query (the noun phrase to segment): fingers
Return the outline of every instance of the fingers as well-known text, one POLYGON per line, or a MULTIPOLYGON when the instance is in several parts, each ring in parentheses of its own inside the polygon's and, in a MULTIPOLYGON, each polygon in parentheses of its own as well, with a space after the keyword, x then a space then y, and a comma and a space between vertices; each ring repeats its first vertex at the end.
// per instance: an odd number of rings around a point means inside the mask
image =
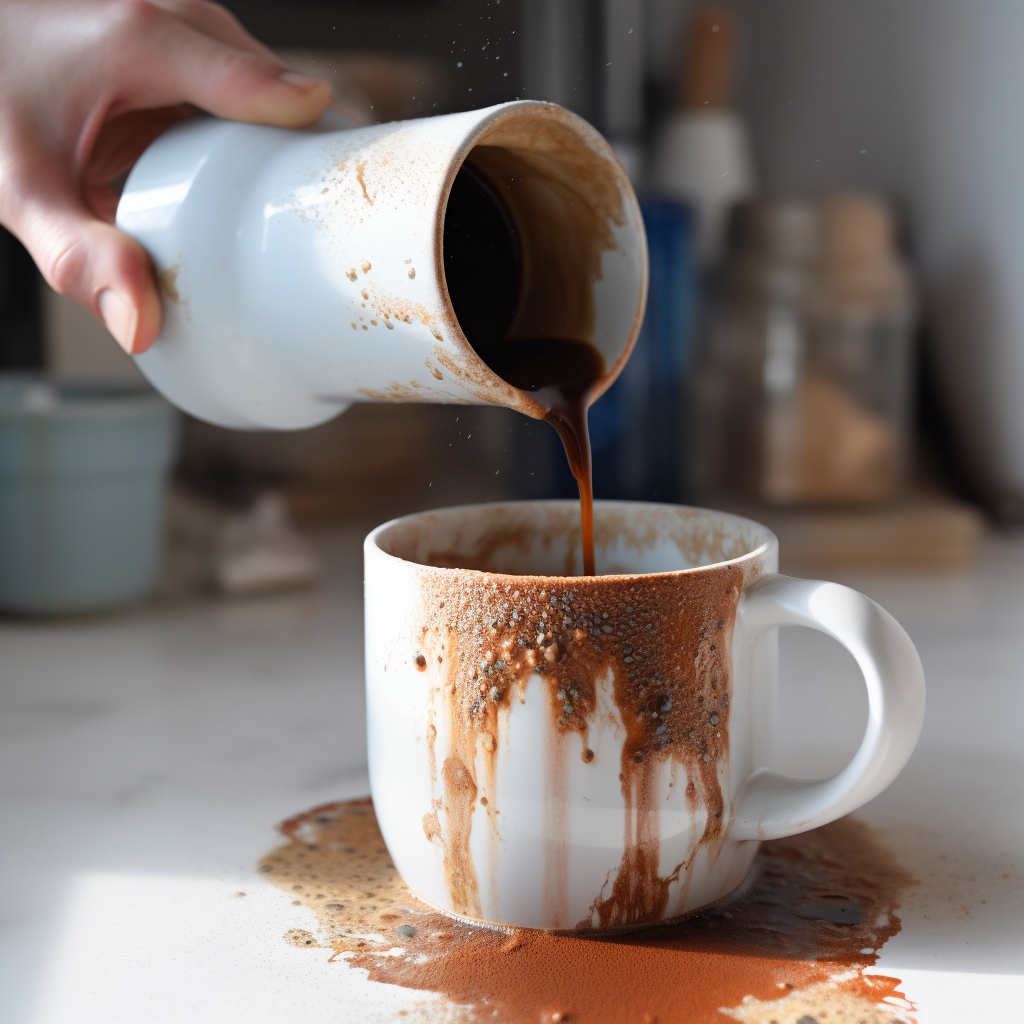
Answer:
POLYGON ((138 354, 149 348, 160 330, 161 309, 149 258, 140 245, 115 227, 92 218, 84 212, 77 216, 66 215, 58 229, 51 232, 34 246, 41 251, 32 253, 48 282, 55 290, 77 302, 100 319, 124 350, 130 354, 138 354))
POLYGON ((87 161, 80 171, 80 192, 87 207, 102 220, 113 224, 123 184, 127 174, 150 144, 169 127, 197 113, 195 106, 184 104, 173 107, 131 112, 104 123, 98 132, 87 161))
POLYGON ((148 349, 160 331, 161 309, 149 257, 137 242, 113 226, 85 216, 66 218, 59 231, 33 255, 44 269, 44 276, 55 290, 77 302, 98 317, 126 352, 135 355, 148 349))
POLYGON ((229 46, 260 56, 284 66, 284 62, 271 49, 249 34, 233 14, 223 6, 203 0, 151 0, 155 5, 164 9, 193 28, 229 46))
POLYGON ((82 203, 73 177, 40 144, 30 131, 22 131, 14 141, 6 131, 2 149, 9 155, 0 172, 0 218, 25 244, 47 282, 59 293, 72 299, 99 317, 126 351, 135 355, 149 347, 160 329, 160 306, 149 258, 138 243, 112 226, 97 219, 82 203))
POLYGON ((329 84, 290 70, 276 58, 226 44, 153 3, 135 0, 118 7, 109 34, 115 50, 124 54, 117 77, 115 97, 107 114, 108 118, 134 110, 189 102, 213 114, 229 119, 287 127, 301 127, 312 123, 323 114, 331 99, 329 84))
POLYGON ((138 353, 149 347, 160 328, 160 304, 149 259, 139 244, 99 217, 111 218, 115 193, 106 186, 130 165, 162 125, 187 116, 196 107, 228 119, 298 128, 318 120, 332 100, 328 83, 291 71, 219 5, 198 0, 118 0, 87 11, 77 29, 70 19, 76 8, 68 4, 66 30, 80 40, 74 59, 56 63, 67 75, 42 74, 34 78, 35 64, 17 68, 8 61, 18 100, 0 108, 0 218, 26 245, 50 286, 97 314, 127 352, 138 353))

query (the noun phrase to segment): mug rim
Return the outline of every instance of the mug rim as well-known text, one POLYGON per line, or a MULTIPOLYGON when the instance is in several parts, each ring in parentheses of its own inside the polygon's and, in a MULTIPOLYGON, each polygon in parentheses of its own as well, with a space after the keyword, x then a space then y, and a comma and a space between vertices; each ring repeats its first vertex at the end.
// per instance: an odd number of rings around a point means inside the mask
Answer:
POLYGON ((393 554, 381 547, 381 541, 388 533, 429 516, 506 509, 528 506, 544 506, 550 508, 579 508, 579 499, 520 499, 511 501, 470 503, 423 510, 392 519, 374 528, 364 539, 364 554, 372 552, 401 563, 446 574, 470 574, 493 580, 541 580, 593 585, 603 581, 617 582, 694 574, 754 561, 778 546, 778 538, 768 527, 757 521, 735 513, 702 507, 671 503, 612 499, 594 499, 595 523, 600 509, 607 508, 659 509, 701 514, 726 520, 733 526, 748 525, 761 532, 763 539, 757 546, 732 558, 717 560, 704 565, 653 572, 613 573, 592 576, 576 575, 553 575, 530 573, 515 574, 467 567, 438 566, 393 554))

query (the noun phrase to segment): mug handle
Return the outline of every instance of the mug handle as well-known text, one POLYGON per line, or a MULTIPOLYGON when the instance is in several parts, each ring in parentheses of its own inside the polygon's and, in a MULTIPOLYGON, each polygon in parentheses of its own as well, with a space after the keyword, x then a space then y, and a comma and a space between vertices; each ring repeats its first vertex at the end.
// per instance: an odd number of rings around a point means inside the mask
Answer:
POLYGON ((799 579, 771 573, 746 590, 739 604, 738 623, 754 639, 783 624, 811 627, 834 637, 853 655, 863 675, 869 698, 868 724, 860 746, 850 763, 834 778, 810 782, 783 776, 763 769, 752 774, 734 801, 734 818, 730 838, 737 840, 768 840, 800 833, 833 821, 869 801, 891 783, 909 759, 921 730, 925 703, 924 675, 920 659, 907 633, 887 611, 861 593, 836 583, 799 579))

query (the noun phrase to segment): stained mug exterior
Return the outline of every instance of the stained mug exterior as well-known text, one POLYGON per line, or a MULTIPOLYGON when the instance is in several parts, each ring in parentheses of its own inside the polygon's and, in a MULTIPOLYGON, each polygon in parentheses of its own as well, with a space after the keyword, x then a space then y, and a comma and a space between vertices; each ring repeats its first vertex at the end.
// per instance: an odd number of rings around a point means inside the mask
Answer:
POLYGON ((910 639, 890 615, 866 597, 840 585, 777 575, 778 541, 765 527, 734 515, 675 506, 599 501, 595 509, 598 577, 581 577, 577 502, 524 502, 449 509, 409 516, 377 528, 365 541, 368 730, 371 789, 382 833, 397 869, 415 894, 448 913, 502 925, 552 929, 635 927, 680 916, 720 900, 743 883, 760 841, 805 831, 848 813, 885 789, 909 758, 920 730, 924 705, 923 671, 910 639), (834 636, 852 652, 864 675, 871 710, 863 742, 850 764, 833 779, 809 782, 768 772, 776 718, 778 624, 808 625, 834 636))
POLYGON ((509 337, 571 337, 590 342, 602 353, 607 370, 598 390, 611 386, 633 346, 643 317, 647 284, 647 247, 637 199, 609 144, 583 119, 554 104, 522 100, 479 110, 360 128, 333 111, 309 130, 290 130, 197 116, 166 131, 144 152, 129 176, 117 210, 117 225, 140 242, 152 259, 162 291, 163 323, 155 344, 135 361, 151 383, 175 404, 200 419, 239 429, 299 429, 322 423, 358 401, 406 401, 504 405, 538 418, 545 412, 532 396, 507 384, 488 367, 468 341, 449 294, 444 265, 446 208, 453 184, 464 163, 489 184, 514 226, 520 251, 519 294, 509 337))

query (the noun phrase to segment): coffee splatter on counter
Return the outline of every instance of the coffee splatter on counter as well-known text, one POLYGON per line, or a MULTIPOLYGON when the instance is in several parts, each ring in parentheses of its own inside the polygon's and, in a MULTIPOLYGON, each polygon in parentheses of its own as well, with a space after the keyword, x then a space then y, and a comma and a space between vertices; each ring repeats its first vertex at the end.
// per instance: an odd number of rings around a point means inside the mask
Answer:
POLYGON ((914 1024, 914 1007, 899 990, 899 980, 864 972, 877 962, 880 947, 901 928, 896 911, 912 879, 865 824, 849 817, 807 834, 762 844, 747 886, 728 900, 681 922, 611 936, 592 933, 553 934, 524 930, 494 930, 452 919, 415 898, 398 877, 380 834, 370 800, 324 805, 290 819, 279 826, 287 841, 261 861, 260 871, 297 904, 312 910, 319 925, 316 934, 296 926, 281 941, 330 952, 329 960, 366 970, 371 981, 441 994, 475 1020, 511 1024, 728 1024, 914 1024))

